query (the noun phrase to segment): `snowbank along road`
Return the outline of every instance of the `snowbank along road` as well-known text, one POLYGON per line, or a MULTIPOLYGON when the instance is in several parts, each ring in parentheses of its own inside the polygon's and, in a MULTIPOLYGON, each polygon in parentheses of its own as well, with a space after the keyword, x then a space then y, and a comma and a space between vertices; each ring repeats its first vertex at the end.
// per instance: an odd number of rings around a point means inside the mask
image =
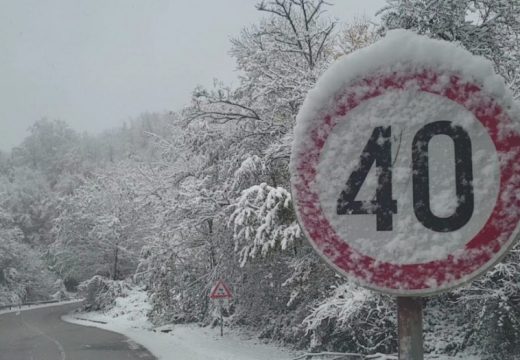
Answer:
POLYGON ((94 360, 105 359, 118 360, 122 359, 129 360, 151 360, 156 359, 147 350, 121 335, 96 328, 71 324, 62 321, 61 316, 81 306, 77 303, 40 308, 32 310, 8 313, 0 315, 0 360, 94 360))

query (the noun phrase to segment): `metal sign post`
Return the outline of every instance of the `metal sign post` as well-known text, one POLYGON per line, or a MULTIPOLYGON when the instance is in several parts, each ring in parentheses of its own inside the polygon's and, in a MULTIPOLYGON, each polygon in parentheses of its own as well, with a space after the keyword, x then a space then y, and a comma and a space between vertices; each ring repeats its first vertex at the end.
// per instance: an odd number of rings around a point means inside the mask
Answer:
POLYGON ((223 335, 223 299, 219 299, 220 315, 220 332, 221 338, 223 335))
POLYGON ((423 350, 422 298, 404 297, 397 297, 398 331, 399 360, 423 360, 424 357, 423 350))

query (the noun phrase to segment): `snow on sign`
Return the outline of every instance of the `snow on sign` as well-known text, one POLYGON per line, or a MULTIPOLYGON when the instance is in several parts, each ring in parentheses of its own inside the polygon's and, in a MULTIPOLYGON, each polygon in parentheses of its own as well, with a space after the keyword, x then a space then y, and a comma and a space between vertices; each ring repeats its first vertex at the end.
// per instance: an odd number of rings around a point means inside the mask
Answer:
POLYGON ((228 286, 221 280, 219 280, 214 286, 210 294, 210 298, 213 299, 231 299, 232 295, 230 290, 228 286))
POLYGON ((300 223, 315 250, 337 271, 372 289, 398 295, 424 295, 446 290, 462 284, 493 265, 511 246, 517 234, 520 215, 520 136, 517 126, 520 112, 501 78, 495 74, 489 62, 449 43, 430 39, 401 30, 389 32, 386 37, 373 45, 349 55, 334 64, 319 80, 315 88, 310 91, 298 115, 291 161, 291 179, 294 202, 300 223))

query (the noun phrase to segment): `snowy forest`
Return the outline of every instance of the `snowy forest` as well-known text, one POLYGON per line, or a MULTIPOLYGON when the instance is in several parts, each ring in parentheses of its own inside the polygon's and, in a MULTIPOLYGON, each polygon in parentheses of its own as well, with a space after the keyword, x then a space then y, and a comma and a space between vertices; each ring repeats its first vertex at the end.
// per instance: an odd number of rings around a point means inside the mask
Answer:
MULTIPOLYGON (((195 322, 214 326, 218 320, 217 305, 208 298, 213 283, 223 278, 231 287, 234 296, 226 311, 226 325, 253 329, 259 338, 279 341, 299 349, 373 353, 396 353, 396 298, 361 288, 334 273, 315 253, 301 231, 292 208, 288 169, 296 115, 305 97, 323 71, 338 58, 374 42, 391 29, 402 28, 452 42, 492 61, 517 98, 520 94, 520 2, 516 0, 392 0, 371 19, 362 18, 350 23, 328 16, 329 2, 322 0, 264 0, 255 4, 263 19, 232 36, 229 54, 235 60, 239 79, 233 88, 217 80, 211 88, 194 88, 190 104, 166 113, 142 113, 122 126, 97 135, 79 133, 68 126, 66 120, 42 119, 31 125, 26 138, 9 152, 0 153, 0 305, 69 296, 78 291, 86 292, 93 310, 109 307, 127 286, 146 289, 152 309, 148 316, 155 324, 195 322)), ((516 246, 502 262, 465 287, 425 300, 425 351, 434 354, 474 354, 486 359, 513 359, 520 351, 520 247, 516 246)))

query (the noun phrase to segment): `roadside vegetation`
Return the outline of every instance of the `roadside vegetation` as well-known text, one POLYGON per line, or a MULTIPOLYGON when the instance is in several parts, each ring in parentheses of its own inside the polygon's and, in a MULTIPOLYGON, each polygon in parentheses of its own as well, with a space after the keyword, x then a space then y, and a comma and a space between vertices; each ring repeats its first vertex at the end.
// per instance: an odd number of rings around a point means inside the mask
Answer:
MULTIPOLYGON (((520 5, 511 0, 390 0, 380 13, 379 24, 363 18, 349 24, 327 16, 328 3, 321 0, 272 0, 256 4, 264 19, 243 29, 231 39, 230 55, 235 59, 240 79, 233 88, 216 80, 212 88, 194 88, 192 100, 185 108, 167 113, 144 113, 120 127, 95 136, 73 132, 64 121, 43 119, 33 124, 25 141, 8 153, 0 153, 0 304, 49 298, 57 292, 76 291, 79 283, 95 310, 109 307, 125 287, 140 286, 147 290, 151 307, 148 317, 156 324, 197 322, 212 325, 216 319, 215 304, 208 299, 210 289, 217 279, 225 279, 235 295, 226 313, 228 324, 256 329, 259 337, 280 340, 300 348, 366 353, 396 353, 396 324, 394 299, 358 287, 337 276, 316 255, 303 237, 292 208, 288 169, 295 119, 305 96, 322 72, 337 58, 376 41, 390 29, 404 28, 459 44, 475 54, 490 59, 516 95, 520 95, 520 5)), ((425 331, 427 351, 441 354, 474 354, 491 359, 513 359, 520 351, 520 251, 517 247, 501 264, 464 288, 425 301, 425 331)))

